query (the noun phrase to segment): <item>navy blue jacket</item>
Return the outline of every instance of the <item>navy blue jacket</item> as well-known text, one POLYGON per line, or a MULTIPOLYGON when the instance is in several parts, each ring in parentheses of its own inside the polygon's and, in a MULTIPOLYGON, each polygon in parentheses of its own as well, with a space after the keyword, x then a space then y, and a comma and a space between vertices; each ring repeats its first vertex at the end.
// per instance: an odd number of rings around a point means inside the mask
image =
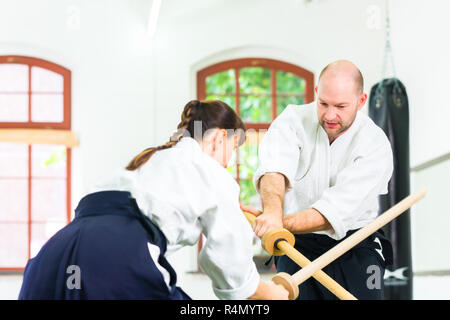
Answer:
POLYGON ((129 192, 117 191, 104 191, 90 194, 83 198, 75 211, 75 217, 73 221, 54 235, 42 248, 38 254, 27 263, 19 299, 186 299, 190 298, 176 284, 176 273, 165 258, 166 246, 166 239, 158 227, 143 215, 129 192), (163 276, 153 260, 148 247, 149 243, 159 247, 160 253, 157 261, 170 275, 170 290, 164 281, 163 276))

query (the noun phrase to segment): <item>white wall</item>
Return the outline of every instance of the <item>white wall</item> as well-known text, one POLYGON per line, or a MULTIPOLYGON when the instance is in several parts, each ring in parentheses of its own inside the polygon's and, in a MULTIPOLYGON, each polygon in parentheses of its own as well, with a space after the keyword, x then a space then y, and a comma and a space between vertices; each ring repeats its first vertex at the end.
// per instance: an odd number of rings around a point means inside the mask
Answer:
POLYGON ((450 210, 447 203, 448 197, 448 179, 450 176, 450 159, 434 166, 414 173, 412 186, 417 190, 425 185, 427 189, 427 195, 423 200, 416 204, 412 213, 412 234, 413 262, 414 271, 423 273, 424 272, 442 271, 445 270, 450 274, 450 240, 448 237, 448 229, 450 225, 450 210))
MULTIPOLYGON (((448 97, 450 66, 450 41, 448 41, 448 30, 450 30, 450 22, 447 15, 450 10, 450 1, 444 0, 424 1, 396 0, 390 2, 392 44, 398 78, 404 83, 408 94, 410 109, 410 139, 411 167, 416 166, 424 162, 450 152, 450 133, 447 122, 450 117, 450 105, 448 97)), ((450 176, 450 160, 430 168, 412 173, 412 191, 426 186, 428 190, 427 196, 412 209, 412 232, 413 266, 415 272, 426 273, 450 269, 450 241, 447 236, 450 223, 450 210, 447 203, 448 193, 448 180, 450 176)))
POLYGON ((294 0, 275 1, 269 0, 219 1, 196 0, 190 2, 191 10, 182 5, 183 1, 175 0, 167 0, 163 2, 157 37, 155 43, 156 75, 156 116, 166 121, 158 121, 156 136, 158 142, 166 141, 177 124, 180 112, 187 101, 196 97, 194 80, 196 71, 205 66, 222 60, 252 55, 280 59, 297 64, 317 74, 329 62, 343 58, 353 60, 362 70, 366 79, 366 91, 379 79, 384 35, 381 30, 367 28, 367 7, 372 4, 378 4, 382 13, 384 1, 363 0, 315 1, 306 5, 304 1, 294 0))
POLYGON ((397 76, 405 85, 409 97, 410 111, 411 164, 414 166, 441 155, 450 152, 450 132, 448 128, 448 119, 450 119, 450 105, 448 97, 448 92, 450 68, 450 41, 448 41, 448 30, 450 30, 450 21, 447 16, 450 11, 450 1, 446 0, 421 1, 416 0, 396 0, 390 1, 391 23, 391 32, 397 76))
POLYGON ((147 21, 150 5, 149 1, 129 0, 125 1, 117 0, 76 1, 64 0, 19 0, 17 1, 1 1, 0 10, 0 54, 14 54, 38 57, 60 64, 72 70, 72 128, 80 140, 80 147, 73 149, 73 168, 72 172, 73 202, 74 208, 88 187, 93 184, 97 178, 106 174, 116 167, 124 166, 138 152, 153 142, 152 77, 151 43, 146 33, 147 21))

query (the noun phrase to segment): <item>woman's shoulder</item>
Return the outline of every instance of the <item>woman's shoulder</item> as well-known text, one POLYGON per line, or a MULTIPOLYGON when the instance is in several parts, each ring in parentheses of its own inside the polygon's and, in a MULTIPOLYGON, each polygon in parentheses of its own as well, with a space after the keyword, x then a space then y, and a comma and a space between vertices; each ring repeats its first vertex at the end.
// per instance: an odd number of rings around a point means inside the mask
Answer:
POLYGON ((142 171, 152 172, 157 174, 169 171, 176 175, 180 181, 184 177, 191 179, 194 184, 196 179, 201 180, 210 187, 217 183, 236 184, 231 174, 214 159, 203 152, 200 145, 195 139, 188 137, 183 137, 176 145, 171 148, 159 151, 142 167, 142 171))

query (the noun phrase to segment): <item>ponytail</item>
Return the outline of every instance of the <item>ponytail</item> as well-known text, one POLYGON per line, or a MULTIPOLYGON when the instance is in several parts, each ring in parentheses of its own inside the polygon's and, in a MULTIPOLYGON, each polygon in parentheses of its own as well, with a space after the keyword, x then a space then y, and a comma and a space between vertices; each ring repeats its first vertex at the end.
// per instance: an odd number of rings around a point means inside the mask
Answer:
MULTIPOLYGON (((237 116, 233 109, 223 102, 218 100, 204 101, 196 100, 192 100, 185 106, 181 116, 181 120, 177 127, 178 130, 171 136, 170 140, 164 144, 157 147, 151 147, 146 149, 132 159, 125 169, 132 171, 137 169, 149 160, 154 154, 157 151, 171 148, 186 134, 192 137, 194 136, 194 121, 202 121, 202 136, 209 128, 238 129, 242 132, 245 130, 242 120, 237 116)), ((240 138, 240 144, 244 143, 243 133, 240 138)))

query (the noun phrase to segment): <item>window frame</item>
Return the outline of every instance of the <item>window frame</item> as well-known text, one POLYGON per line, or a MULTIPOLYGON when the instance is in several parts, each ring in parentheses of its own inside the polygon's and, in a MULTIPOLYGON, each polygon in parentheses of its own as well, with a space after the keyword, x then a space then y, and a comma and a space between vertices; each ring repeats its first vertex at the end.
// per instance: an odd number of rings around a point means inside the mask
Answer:
POLYGON ((71 71, 64 67, 46 60, 25 56, 19 56, 8 55, 4 56, 0 56, 0 64, 23 64, 28 65, 28 79, 29 83, 28 92, 28 122, 0 122, 0 128, 21 128, 48 129, 46 128, 55 129, 63 129, 70 130, 71 126, 71 71), (63 122, 31 122, 31 96, 32 92, 31 81, 31 67, 38 67, 60 74, 63 78, 63 122))
MULTIPOLYGON (((272 59, 264 58, 242 58, 240 59, 236 59, 224 61, 207 67, 197 72, 197 98, 201 100, 206 99, 206 78, 211 75, 230 69, 235 69, 235 86, 236 112, 240 115, 239 103, 239 97, 241 96, 239 88, 239 69, 247 67, 261 67, 271 69, 271 80, 272 116, 272 120, 276 118, 276 84, 276 72, 278 70, 291 73, 305 80, 305 93, 304 98, 305 104, 314 101, 314 74, 311 72, 303 68, 290 63, 272 59)), ((245 122, 246 129, 264 129, 267 127, 267 123, 253 123, 245 122)))
MULTIPOLYGON (((14 55, 2 55, 0 58, 0 64, 23 64, 28 65, 28 79, 29 83, 28 92, 28 122, 0 122, 0 129, 46 129, 67 130, 71 130, 71 71, 62 66, 49 61, 34 57, 14 55), (38 67, 60 74, 63 78, 63 122, 31 122, 31 96, 32 92, 31 81, 31 67, 38 67)), ((28 144, 28 199, 28 219, 27 223, 28 227, 27 252, 27 262, 31 257, 31 251, 32 229, 33 224, 32 215, 32 144, 28 144)), ((68 224, 71 219, 71 148, 66 146, 66 220, 68 224)), ((0 267, 0 273, 23 272, 25 267, 12 266, 10 267, 0 267)))

